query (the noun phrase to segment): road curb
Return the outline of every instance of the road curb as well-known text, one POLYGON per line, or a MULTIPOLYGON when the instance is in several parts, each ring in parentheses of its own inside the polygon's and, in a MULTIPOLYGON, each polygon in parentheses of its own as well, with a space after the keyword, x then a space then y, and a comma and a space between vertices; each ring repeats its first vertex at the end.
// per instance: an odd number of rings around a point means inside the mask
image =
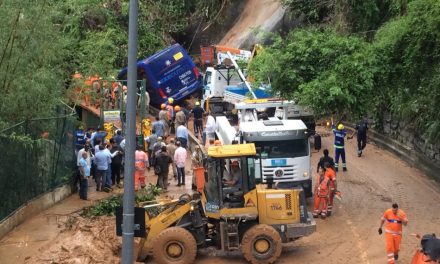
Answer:
POLYGON ((70 184, 69 184, 56 188, 50 192, 45 193, 29 201, 21 206, 0 222, 0 239, 4 237, 8 233, 27 219, 59 202, 72 194, 72 188, 70 184))
MULTIPOLYGON (((416 150, 397 141, 389 138, 369 128, 368 134, 367 141, 372 141, 375 145, 392 153, 407 163, 411 166, 419 169, 435 180, 440 182, 440 177, 439 173, 440 169, 440 165, 436 164, 423 155, 419 154, 416 150)), ((347 129, 354 131, 354 127, 346 126, 347 129)))

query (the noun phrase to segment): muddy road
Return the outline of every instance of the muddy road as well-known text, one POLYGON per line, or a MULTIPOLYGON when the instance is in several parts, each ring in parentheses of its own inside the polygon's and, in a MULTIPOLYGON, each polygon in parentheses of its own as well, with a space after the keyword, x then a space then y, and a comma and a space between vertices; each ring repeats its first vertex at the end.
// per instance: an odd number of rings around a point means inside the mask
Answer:
MULTIPOLYGON (((393 155, 369 143, 362 157, 357 157, 356 142, 355 138, 346 142, 347 164, 348 172, 339 172, 337 176, 338 188, 343 194, 342 201, 335 200, 335 208, 332 216, 324 220, 317 219, 317 232, 311 236, 299 240, 283 248, 282 255, 277 263, 325 263, 333 264, 348 263, 361 263, 365 264, 386 263, 385 242, 384 237, 378 235, 379 220, 384 210, 391 207, 392 202, 396 202, 407 213, 409 220, 408 226, 404 228, 400 257, 397 263, 409 263, 415 250, 420 243, 410 233, 418 233, 422 234, 434 232, 440 234, 440 185, 426 176, 418 170, 409 166, 393 155)), ((199 257, 197 263, 201 264, 228 263, 246 263, 239 254, 233 254, 214 256, 210 253, 204 253, 199 257)), ((333 136, 323 138, 323 149, 328 148, 333 154, 333 136)), ((322 152, 312 153, 312 167, 316 165, 322 152)))
MULTIPOLYGON (((317 219, 317 232, 310 236, 301 239, 284 247, 282 255, 277 263, 314 263, 318 261, 331 264, 350 263, 386 263, 385 244, 384 237, 377 234, 380 215, 396 201, 409 217, 409 225, 405 228, 399 263, 409 263, 413 253, 418 246, 418 242, 410 233, 440 233, 440 186, 415 168, 409 166, 391 154, 372 145, 368 144, 363 156, 359 159, 356 152, 355 139, 348 141, 346 147, 348 172, 338 172, 338 189, 343 193, 342 201, 335 200, 335 208, 332 216, 324 220, 317 219)), ((82 219, 72 223, 70 228, 63 227, 72 215, 76 215, 80 207, 90 205, 81 201, 74 195, 24 223, 0 241, 0 263, 50 263, 55 258, 60 263, 119 263, 121 239, 113 234, 115 222, 107 217, 95 222, 82 219)), ((202 264, 239 263, 246 263, 239 252, 227 253, 219 253, 212 249, 200 250, 196 263, 202 264)), ((189 184, 184 188, 176 188, 172 179, 170 193, 176 195, 189 190, 189 184)), ((323 138, 323 148, 328 148, 333 153, 332 136, 323 138)), ((322 153, 322 151, 312 153, 312 165, 315 169, 317 162, 322 153)), ((155 177, 148 177, 148 182, 155 182, 155 177)), ((103 198, 92 194, 92 200, 103 198)), ((190 172, 187 174, 187 183, 191 180, 190 172)), ((150 258, 147 263, 155 263, 150 258)))

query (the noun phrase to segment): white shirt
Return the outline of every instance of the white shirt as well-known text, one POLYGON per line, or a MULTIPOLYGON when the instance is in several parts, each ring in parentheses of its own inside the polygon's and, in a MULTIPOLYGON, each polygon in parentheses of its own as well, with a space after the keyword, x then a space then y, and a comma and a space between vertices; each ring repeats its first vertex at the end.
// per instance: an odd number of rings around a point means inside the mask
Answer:
MULTIPOLYGON (((83 147, 82 149, 78 151, 77 158, 77 166, 80 166, 80 161, 82 157, 82 155, 85 151, 85 150, 83 147)), ((88 155, 89 154, 86 160, 88 166, 91 166, 91 162, 93 159, 93 157, 91 157, 91 153, 89 151, 88 155)))
POLYGON ((215 133, 216 127, 215 120, 213 116, 209 115, 207 119, 206 126, 206 130, 205 128, 206 133, 215 133))

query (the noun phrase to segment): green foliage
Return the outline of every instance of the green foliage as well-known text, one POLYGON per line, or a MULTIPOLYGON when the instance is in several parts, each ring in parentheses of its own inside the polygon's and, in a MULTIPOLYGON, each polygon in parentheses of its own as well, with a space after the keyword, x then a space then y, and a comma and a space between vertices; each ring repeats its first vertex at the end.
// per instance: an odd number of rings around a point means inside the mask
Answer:
MULTIPOLYGON (((300 103, 312 106, 317 114, 335 114, 342 117, 346 113, 355 118, 364 114, 375 115, 379 121, 386 112, 408 121, 413 128, 433 141, 440 139, 440 113, 437 109, 440 101, 440 2, 436 0, 413 0, 407 6, 407 1, 394 1, 382 2, 391 13, 404 14, 383 25, 378 31, 372 42, 366 42, 360 38, 336 33, 334 30, 322 29, 294 30, 285 39, 277 38, 272 46, 252 61, 251 74, 260 82, 270 82, 275 91, 288 98, 299 100, 300 103)), ((348 2, 352 7, 353 14, 364 13, 367 9, 373 10, 372 1, 357 1, 353 0, 348 2)), ((374 23, 368 19, 361 20, 358 16, 359 29, 369 25, 374 28, 374 23)), ((387 15, 379 15, 380 20, 384 20, 387 15)))
MULTIPOLYGON (((84 77, 97 74, 105 78, 116 75, 118 69, 126 66, 128 30, 128 0, 68 0, 62 1, 52 0, 30 1, 4 0, 0 2, 0 91, 2 95, 0 99, 0 129, 27 119, 45 116, 51 116, 59 99, 63 97, 65 91, 64 87, 71 82, 72 73, 79 71, 84 77)), ((208 20, 216 14, 225 0, 144 0, 139 2, 138 58, 143 58, 151 55, 171 42, 171 34, 182 31, 193 21, 208 20)))
POLYGON ((251 74, 257 81, 264 82, 270 80, 273 90, 284 97, 297 100, 302 104, 311 106, 317 114, 335 114, 339 116, 348 111, 356 115, 361 115, 368 106, 368 96, 365 96, 372 88, 374 74, 371 65, 374 59, 367 51, 366 43, 361 39, 354 37, 346 37, 338 34, 331 30, 322 30, 311 29, 307 30, 297 30, 290 33, 284 40, 278 39, 271 48, 266 49, 264 53, 253 60, 250 68, 251 74))
MULTIPOLYGON (((65 72, 71 73, 76 70, 87 76, 97 74, 104 77, 114 76, 118 70, 127 64, 128 32, 128 22, 129 0, 68 0, 59 2, 54 7, 53 19, 58 24, 65 39, 64 43, 65 57, 68 62, 64 66, 65 72)), ((190 23, 198 20, 211 18, 220 7, 222 0, 212 0, 208 1, 198 0, 160 0, 139 1, 138 32, 138 58, 144 58, 151 55, 172 42, 171 35, 184 30, 190 23)), ((70 78, 69 74, 66 78, 70 78)))
MULTIPOLYGON (((100 201, 95 205, 91 207, 84 209, 83 215, 89 217, 95 217, 105 215, 114 215, 117 207, 122 206, 123 199, 123 195, 113 195, 108 198, 104 199, 100 201)), ((160 188, 159 188, 151 184, 146 188, 141 190, 136 193, 135 200, 136 204, 143 202, 155 200, 153 199, 160 194, 160 188)))
POLYGON ((329 22, 341 31, 346 32, 364 32, 377 29, 389 19, 405 13, 408 3, 412 0, 325 0, 283 0, 283 3, 290 8, 294 15, 304 14, 308 22, 312 24, 329 22))
POLYGON ((57 38, 57 34, 49 18, 44 14, 50 6, 48 1, 11 1, 0 1, 0 94, 0 123, 3 127, 20 122, 25 119, 51 115, 57 102, 61 95, 62 79, 58 78, 61 73, 58 67, 61 51, 57 38))
POLYGON ((435 0, 420 0, 412 2, 409 6, 407 15, 387 24, 378 31, 373 47, 375 53, 379 56, 378 66, 380 73, 377 77, 376 82, 378 101, 381 102, 378 112, 388 110, 404 119, 411 120, 414 125, 427 133, 430 139, 435 140, 439 139, 440 131, 440 115, 437 109, 440 102, 440 2, 435 0))

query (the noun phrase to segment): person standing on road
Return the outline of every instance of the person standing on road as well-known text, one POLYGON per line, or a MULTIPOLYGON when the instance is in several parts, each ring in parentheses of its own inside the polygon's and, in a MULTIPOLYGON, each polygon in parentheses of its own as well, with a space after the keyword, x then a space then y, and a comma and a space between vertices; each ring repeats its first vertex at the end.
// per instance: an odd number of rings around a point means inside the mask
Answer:
POLYGON ((183 148, 187 148, 188 138, 188 129, 183 125, 179 125, 181 126, 177 127, 176 134, 176 139, 180 141, 181 145, 183 148))
POLYGON ((322 219, 325 219, 327 215, 327 206, 330 190, 330 182, 329 178, 325 176, 325 170, 323 167, 319 167, 318 170, 318 175, 316 179, 314 194, 314 203, 313 218, 317 218, 320 214, 322 219))
POLYGON ((163 122, 159 118, 159 116, 156 116, 155 119, 156 121, 152 123, 152 130, 156 131, 156 135, 159 137, 164 137, 165 133, 165 126, 163 122))
POLYGON ((142 189, 146 186, 145 181, 145 171, 148 165, 148 155, 142 150, 142 146, 141 145, 137 145, 135 153, 135 191, 139 190, 139 185, 142 189))
POLYGON ((121 148, 114 139, 114 141, 110 140, 113 141, 111 151, 110 149, 111 154, 117 153, 116 155, 112 157, 111 168, 111 175, 112 185, 117 185, 117 187, 121 188, 121 183, 120 185, 121 179, 121 172, 122 162, 123 152, 121 148))
POLYGON ((329 156, 329 151, 328 149, 324 149, 323 152, 324 157, 321 157, 317 165, 317 171, 319 174, 319 168, 323 168, 324 170, 324 164, 327 162, 334 168, 335 163, 334 162, 333 158, 329 156))
POLYGON ((163 122, 165 128, 164 131, 164 135, 166 138, 169 134, 169 126, 168 111, 166 109, 166 104, 161 104, 161 109, 158 114, 159 120, 163 122))
POLYGON ((92 136, 91 140, 92 146, 99 145, 102 141, 103 143, 108 133, 102 130, 103 129, 99 126, 98 125, 97 131, 92 134, 92 136))
POLYGON ((209 140, 210 139, 215 139, 216 124, 215 121, 214 117, 212 115, 208 115, 205 127, 205 130, 203 139, 203 143, 205 146, 207 140, 208 142, 209 140))
POLYGON ((333 208, 334 197, 336 193, 337 188, 336 175, 335 171, 334 171, 332 166, 327 162, 324 163, 325 174, 324 174, 327 179, 328 177, 329 183, 329 193, 327 205, 327 216, 331 216, 333 208))
POLYGON ((168 133, 170 134, 174 133, 174 128, 175 130, 174 123, 173 124, 175 115, 173 104, 174 103, 174 99, 170 97, 169 99, 168 97, 167 106, 166 104, 167 115, 169 127, 169 129, 168 133))
POLYGON ((157 142, 154 144, 153 149, 153 154, 152 154, 154 161, 153 163, 155 164, 155 159, 157 155, 161 151, 162 147, 162 146, 166 146, 167 145, 163 142, 163 138, 162 137, 158 137, 157 142))
POLYGON ((172 137, 166 147, 168 155, 170 156, 173 161, 172 165, 173 175, 175 180, 177 180, 177 168, 174 161, 174 155, 177 148, 175 144, 175 141, 172 137))
POLYGON ((153 150, 156 143, 158 139, 158 137, 155 130, 153 128, 152 133, 152 134, 145 139, 147 141, 148 145, 148 155, 150 163, 148 165, 149 167, 154 166, 154 160, 153 158, 154 154, 153 150))
POLYGON ((88 183, 88 179, 90 176, 90 166, 87 162, 88 154, 87 152, 82 152, 82 156, 79 162, 80 174, 80 189, 79 193, 80 199, 85 200, 89 200, 87 199, 88 183))
POLYGON ((178 177, 178 182, 177 186, 185 185, 185 164, 187 156, 187 152, 185 148, 182 147, 180 141, 177 141, 176 144, 177 148, 174 155, 174 161, 176 165, 177 169, 178 177))
POLYGON ((168 155, 166 146, 162 146, 160 151, 157 156, 156 159, 155 171, 157 172, 158 176, 158 184, 161 189, 165 192, 167 192, 168 182, 169 165, 173 162, 170 156, 168 155))
POLYGON ((186 116, 185 114, 181 109, 179 105, 176 105, 174 109, 175 115, 175 127, 177 128, 181 125, 186 126, 186 116))
POLYGON ((81 158, 82 160, 83 154, 83 153, 87 153, 88 154, 86 160, 87 163, 90 169, 92 167, 92 163, 93 155, 90 150, 91 146, 90 146, 87 141, 83 148, 78 151, 77 158, 77 163, 78 171, 77 178, 74 183, 75 186, 77 186, 77 183, 81 184, 81 169, 82 165, 80 163, 81 158))
POLYGON ((343 158, 342 159, 342 165, 343 171, 347 171, 345 155, 345 152, 344 139, 347 133, 345 129, 343 124, 339 124, 337 127, 333 126, 334 139, 335 157, 335 170, 338 171, 339 163, 339 157, 343 158))
POLYGON ((107 170, 106 175, 105 183, 106 191, 110 191, 112 189, 112 185, 114 184, 112 181, 112 162, 113 158, 117 155, 119 155, 119 151, 111 152, 112 145, 116 143, 112 137, 110 140, 110 143, 106 145, 106 148, 102 151, 111 158, 110 159, 109 165, 107 170))
POLYGON ((106 177, 106 173, 108 169, 111 162, 111 156, 110 156, 106 154, 108 153, 104 152, 105 146, 101 144, 100 146, 99 144, 99 152, 95 154, 95 158, 94 160, 96 164, 96 175, 95 179, 96 183, 96 190, 99 191, 103 191, 106 177))
POLYGON ((194 118, 194 134, 197 138, 198 136, 199 132, 202 137, 203 129, 203 121, 204 109, 200 107, 200 102, 196 101, 198 102, 195 102, 195 106, 191 111, 190 113, 193 114, 194 118))
POLYGON ((366 118, 363 118, 360 122, 356 124, 355 128, 357 132, 357 136, 358 152, 358 157, 362 157, 361 156, 363 153, 363 151, 366 146, 367 133, 368 127, 368 123, 366 118))
POLYGON ((402 225, 407 225, 408 221, 407 217, 404 211, 400 209, 396 203, 394 203, 391 208, 386 210, 381 218, 380 222, 380 226, 378 230, 379 235, 383 234, 382 227, 386 221, 385 229, 386 249, 387 255, 387 259, 389 264, 394 264, 398 257, 402 236, 402 225))
POLYGON ((122 135, 122 132, 119 128, 116 132, 116 136, 114 137, 115 143, 116 141, 117 146, 120 146, 121 143, 124 138, 122 135))

